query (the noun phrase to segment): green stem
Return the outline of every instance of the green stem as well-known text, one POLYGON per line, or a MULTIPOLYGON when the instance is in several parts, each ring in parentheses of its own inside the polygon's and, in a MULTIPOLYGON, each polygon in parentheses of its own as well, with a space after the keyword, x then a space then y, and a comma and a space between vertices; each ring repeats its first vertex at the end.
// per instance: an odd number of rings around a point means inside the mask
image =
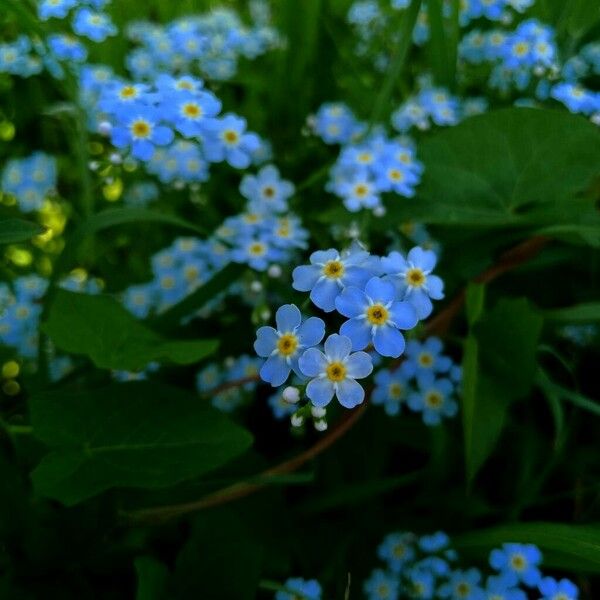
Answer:
POLYGON ((405 10, 403 14, 403 19, 400 28, 398 42, 394 51, 391 64, 387 72, 387 76, 375 101, 369 123, 370 127, 380 122, 388 109, 393 90, 403 70, 412 41, 412 34, 414 29, 421 5, 421 0, 412 0, 410 7, 405 10))
POLYGON ((12 425, 6 425, 6 430, 10 433, 14 435, 31 435, 33 432, 33 426, 28 426, 22 425, 24 426, 12 425))

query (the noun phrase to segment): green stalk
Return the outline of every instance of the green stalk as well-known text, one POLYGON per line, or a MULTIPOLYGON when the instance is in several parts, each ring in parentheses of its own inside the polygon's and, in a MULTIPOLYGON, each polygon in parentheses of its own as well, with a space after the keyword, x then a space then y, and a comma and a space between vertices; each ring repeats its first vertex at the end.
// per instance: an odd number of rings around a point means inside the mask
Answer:
POLYGON ((399 30, 399 39, 392 57, 392 61, 388 70, 387 76, 375 101, 369 123, 370 127, 381 122, 386 112, 388 112, 390 107, 389 105, 394 88, 402 73, 410 47, 412 43, 412 35, 417 19, 421 5, 421 0, 412 0, 411 5, 404 11, 401 24, 399 30))

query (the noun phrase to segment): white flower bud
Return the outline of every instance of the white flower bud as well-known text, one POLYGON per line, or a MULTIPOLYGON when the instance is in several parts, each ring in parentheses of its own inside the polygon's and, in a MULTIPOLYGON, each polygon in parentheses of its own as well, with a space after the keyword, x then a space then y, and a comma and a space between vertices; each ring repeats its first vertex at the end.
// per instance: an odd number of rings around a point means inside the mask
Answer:
POLYGON ((323 418, 326 414, 326 408, 322 407, 312 406, 311 409, 311 413, 314 418, 319 419, 323 418))
POLYGON ((265 322, 269 320, 271 316, 271 312, 268 308, 264 308, 260 313, 260 318, 265 322))
POLYGON ((100 166, 98 161, 90 161, 88 164, 89 169, 93 171, 96 171, 99 167, 100 166))
POLYGON ((373 210, 373 215, 380 218, 386 215, 386 209, 385 207, 380 205, 380 206, 375 207, 373 210))
POLYGON ((294 414, 291 418, 291 423, 292 427, 298 427, 302 426, 304 422, 304 418, 302 415, 294 414))
POLYGON ((293 386, 287 386, 282 393, 282 397, 285 402, 292 403, 297 403, 300 399, 300 394, 299 389, 293 386))
POLYGON ((320 432, 324 432, 328 427, 327 421, 323 420, 316 420, 318 421, 314 421, 314 426, 316 430, 320 432))
POLYGON ((274 264, 269 267, 267 272, 270 278, 277 278, 281 276, 282 272, 281 266, 274 264))
POLYGON ((112 130, 112 126, 110 122, 106 121, 101 121, 98 125, 98 133, 101 135, 106 136, 106 137, 110 135, 112 130))
POLYGON ((123 160, 121 155, 117 153, 111 153, 109 157, 109 161, 113 164, 115 165, 119 165, 121 164, 123 160))
POLYGON ((250 290, 254 293, 258 293, 262 291, 263 287, 262 283, 257 280, 255 280, 250 283, 250 290))

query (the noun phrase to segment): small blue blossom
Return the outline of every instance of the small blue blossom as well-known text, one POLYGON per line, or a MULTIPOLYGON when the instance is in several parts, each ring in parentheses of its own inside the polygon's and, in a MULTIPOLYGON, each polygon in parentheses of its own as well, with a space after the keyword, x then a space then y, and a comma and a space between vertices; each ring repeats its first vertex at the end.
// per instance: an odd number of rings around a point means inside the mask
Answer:
POLYGON ((275 600, 296 600, 297 596, 293 593, 297 593, 302 595, 303 600, 321 600, 321 585, 315 580, 307 580, 300 578, 290 578, 285 581, 283 585, 288 591, 277 591, 275 595, 275 600))
POLYGON ((406 258, 395 250, 381 260, 382 267, 397 286, 402 299, 406 300, 412 304, 416 310, 419 319, 424 319, 430 315, 433 308, 431 299, 438 300, 443 298, 443 282, 438 276, 431 274, 437 262, 437 257, 433 251, 425 250, 417 246, 410 250, 406 258))
POLYGON ((441 531, 439 531, 432 534, 420 537, 418 541, 418 545, 421 550, 428 553, 435 553, 444 550, 450 546, 450 539, 448 535, 441 531))
POLYGON ((543 597, 539 600, 577 600, 579 596, 579 589, 574 583, 567 579, 556 580, 550 577, 544 577, 538 584, 538 588, 543 597))
POLYGON ((525 592, 518 588, 508 579, 502 576, 490 576, 487 580, 485 590, 486 595, 485 600, 527 600, 527 596, 525 592))
POLYGON ((285 400, 283 396, 283 390, 279 390, 268 398, 267 402, 272 411, 274 418, 280 420, 290 416, 295 413, 297 409, 296 405, 285 400))
POLYGON ((409 591, 410 597, 419 600, 430 600, 434 598, 435 586, 435 577, 429 570, 425 570, 419 567, 417 567, 408 571, 408 582, 407 586, 409 591))
POLYGON ((367 282, 364 291, 358 287, 350 286, 345 288, 335 301, 336 308, 342 315, 350 318, 341 326, 340 333, 351 339, 353 350, 362 350, 372 343, 379 355, 397 358, 404 352, 405 343, 404 338, 398 329, 408 330, 416 325, 418 320, 413 306, 407 302, 400 302, 396 300, 396 290, 393 284, 375 276, 367 282))
POLYGON ((243 169, 250 165, 252 153, 260 147, 259 137, 255 134, 246 132, 246 120, 230 113, 221 118, 212 120, 205 133, 204 140, 204 147, 207 159, 212 162, 226 161, 235 168, 243 169))
POLYGON ((73 36, 62 34, 53 34, 48 37, 48 45, 52 53, 57 59, 67 61, 82 62, 86 60, 87 56, 87 49, 73 36))
POLYGON ((448 372, 452 366, 452 360, 448 357, 441 354, 444 345, 438 337, 429 337, 423 343, 416 340, 410 340, 406 346, 406 358, 414 367, 415 374, 417 378, 427 376, 431 373, 439 374, 448 372))
POLYGON ((454 387, 451 381, 445 378, 437 379, 437 381, 432 374, 429 376, 424 376, 418 381, 419 387, 419 391, 410 394, 407 401, 409 408, 414 411, 422 413, 423 422, 427 425, 432 426, 439 425, 444 417, 449 418, 455 416, 458 410, 458 405, 452 398, 454 387))
POLYGON ((447 598, 451 600, 485 600, 485 591, 480 587, 481 573, 476 569, 473 568, 465 571, 458 570, 452 573, 448 582, 440 586, 438 593, 441 598, 447 598))
POLYGON ((542 555, 539 549, 532 544, 504 543, 501 549, 493 549, 490 555, 490 565, 506 578, 514 584, 521 582, 530 587, 536 586, 540 581, 541 577, 541 573, 538 567, 542 559, 542 555))
POLYGON ((38 6, 38 15, 41 20, 45 21, 52 18, 64 19, 72 8, 78 5, 78 0, 42 0, 38 6))
POLYGON ((370 268, 368 252, 357 249, 343 254, 333 249, 323 251, 316 251, 310 255, 310 265, 303 265, 295 268, 293 272, 293 282, 292 287, 297 290, 306 292, 310 291, 310 298, 315 305, 326 312, 332 312, 335 308, 335 300, 345 286, 353 286, 362 287, 374 274, 370 268))
POLYGON ((196 389, 200 392, 209 392, 218 386, 223 382, 223 377, 219 367, 215 364, 210 364, 196 374, 196 389))
POLYGON ((415 557, 414 543, 415 539, 413 535, 409 533, 402 533, 401 532, 388 534, 377 549, 377 554, 380 559, 384 560, 387 566, 392 572, 397 573, 401 572, 405 565, 411 562, 415 557))
POLYGON ((370 356, 364 352, 351 353, 352 343, 350 339, 345 336, 334 334, 326 339, 323 352, 315 348, 310 348, 303 353, 299 361, 300 372, 307 377, 311 378, 306 389, 306 395, 316 407, 324 407, 336 396, 341 405, 347 408, 352 408, 363 402, 365 394, 364 389, 356 380, 367 377, 371 373, 373 368, 370 356))
POLYGON ((363 590, 369 600, 397 600, 399 597, 399 583, 396 577, 380 569, 375 569, 369 578, 363 583, 363 590))
POLYGON ((266 326, 258 329, 254 348, 258 355, 267 359, 260 371, 261 378, 275 387, 282 385, 288 378, 291 370, 302 377, 298 364, 301 352, 320 343, 325 334, 325 324, 320 318, 310 317, 303 322, 299 309, 294 304, 287 304, 278 309, 276 315, 277 329, 266 326))
POLYGON ((82 8, 77 11, 73 20, 73 29, 76 34, 86 37, 95 42, 103 42, 107 37, 115 35, 118 31, 108 16, 102 13, 92 11, 87 8, 82 8))
POLYGON ((405 402, 410 391, 409 382, 414 375, 414 367, 408 362, 404 361, 399 367, 394 370, 381 370, 376 373, 374 377, 375 386, 371 396, 371 400, 374 405, 383 405, 386 413, 390 416, 395 416, 400 414, 402 403, 405 402))
POLYGON ((256 176, 250 175, 244 176, 240 185, 240 192, 249 202, 248 207, 249 211, 270 214, 283 212, 287 210, 287 200, 294 194, 294 187, 292 183, 281 179, 278 169, 272 165, 267 165, 262 168, 256 176))

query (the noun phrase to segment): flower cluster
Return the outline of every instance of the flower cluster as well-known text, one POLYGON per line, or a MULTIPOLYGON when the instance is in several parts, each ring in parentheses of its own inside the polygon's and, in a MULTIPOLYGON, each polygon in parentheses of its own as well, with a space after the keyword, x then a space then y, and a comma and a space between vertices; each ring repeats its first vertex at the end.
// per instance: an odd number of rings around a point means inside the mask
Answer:
POLYGON ((292 371, 306 383, 306 394, 313 406, 320 408, 327 406, 335 395, 342 406, 350 409, 364 401, 364 389, 356 380, 369 376, 373 369, 373 358, 363 350, 372 347, 378 356, 397 358, 405 351, 405 339, 401 332, 414 328, 420 319, 425 319, 432 311, 432 299, 443 298, 443 281, 432 273, 436 263, 435 253, 414 247, 405 257, 395 250, 385 257, 374 256, 357 245, 341 253, 334 249, 314 252, 310 258, 310 264, 296 267, 293 273, 293 288, 299 291, 309 292, 312 303, 326 313, 336 312, 347 319, 336 333, 327 336, 322 350, 315 347, 325 338, 325 321, 316 317, 303 318, 299 309, 291 304, 280 307, 276 315, 276 328, 264 326, 258 330, 255 348, 258 355, 267 359, 260 370, 261 378, 275 387, 283 385, 292 371))
POLYGON ((382 202, 382 194, 390 192, 405 197, 412 197, 420 180, 423 169, 422 165, 416 160, 413 146, 408 140, 389 139, 383 131, 379 130, 365 137, 367 126, 357 120, 351 111, 341 103, 330 103, 321 106, 317 113, 309 121, 314 132, 328 144, 342 144, 341 151, 330 173, 330 180, 325 188, 341 198, 345 207, 351 212, 356 212, 364 208, 371 210, 376 214, 381 215, 385 212, 382 202))
POLYGON ((28 37, 24 35, 20 35, 13 42, 0 43, 0 73, 5 73, 26 78, 40 73, 43 69, 43 64, 38 54, 34 49, 34 45, 28 37))
POLYGON ((408 340, 406 347, 404 361, 396 368, 379 370, 374 377, 375 387, 372 394, 372 404, 383 406, 386 413, 391 416, 399 415, 404 402, 413 411, 421 413, 424 423, 431 426, 440 424, 443 418, 454 416, 459 409, 454 397, 461 380, 461 368, 453 362, 451 358, 442 354, 443 344, 438 338, 430 337, 422 343, 416 340, 408 340))
POLYGON ((21 211, 30 212, 41 209, 47 196, 55 191, 57 174, 56 167, 56 162, 54 158, 42 152, 36 152, 25 159, 13 159, 8 161, 2 173, 0 185, 3 192, 14 196, 21 211))
POLYGON ((204 76, 214 80, 226 80, 235 75, 240 57, 253 59, 280 45, 280 38, 276 30, 269 25, 270 17, 268 6, 263 2, 252 2, 253 24, 249 27, 244 25, 237 13, 228 8, 214 9, 205 14, 185 17, 160 26, 152 23, 139 21, 131 23, 128 29, 129 38, 138 45, 126 58, 126 63, 131 73, 139 80, 152 80, 160 74, 169 73, 199 72, 204 76))
POLYGON ((541 600, 578 600, 578 587, 567 579, 558 580, 543 576, 540 570, 542 555, 538 548, 531 544, 505 543, 501 548, 492 550, 488 561, 493 571, 484 575, 479 569, 458 567, 458 553, 452 549, 450 539, 443 531, 428 535, 418 536, 412 533, 392 533, 386 536, 377 551, 378 556, 384 563, 384 568, 376 568, 362 587, 368 600, 435 599, 464 600, 527 600, 529 589, 542 595, 541 600))
POLYGON ((427 130, 434 125, 441 126, 449 126, 457 124, 464 118, 485 112, 487 108, 487 99, 480 97, 461 99, 449 93, 447 89, 425 85, 420 92, 410 97, 398 107, 392 115, 392 126, 401 133, 405 133, 414 127, 421 130, 427 130))

